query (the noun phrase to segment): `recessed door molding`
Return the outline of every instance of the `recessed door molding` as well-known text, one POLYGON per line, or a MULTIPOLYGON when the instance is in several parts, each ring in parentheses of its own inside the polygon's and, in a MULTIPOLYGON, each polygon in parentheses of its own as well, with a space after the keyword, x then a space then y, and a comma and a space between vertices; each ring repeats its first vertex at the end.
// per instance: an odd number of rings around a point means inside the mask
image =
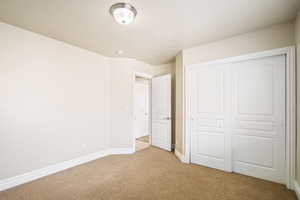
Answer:
MULTIPOLYGON (((286 58, 285 85, 286 89, 285 108, 285 118, 286 122, 284 127, 286 135, 285 144, 286 149, 285 150, 286 164, 285 162, 286 178, 286 186, 290 189, 294 189, 295 172, 296 148, 295 132, 296 130, 296 83, 295 60, 295 47, 293 46, 288 47, 276 49, 255 53, 240 56, 232 57, 227 58, 203 63, 199 63, 185 66, 184 73, 184 92, 185 90, 184 109, 185 122, 184 127, 185 132, 184 139, 184 149, 185 151, 183 160, 188 163, 192 162, 191 161, 191 113, 190 108, 191 92, 191 79, 188 72, 194 68, 210 66, 211 65, 222 65, 235 63, 245 61, 275 56, 285 56, 286 58)), ((257 128, 265 129, 269 128, 269 124, 261 124, 257 128)), ((217 122, 211 122, 211 124, 215 126, 217 122)), ((242 126, 247 124, 243 122, 242 126)))

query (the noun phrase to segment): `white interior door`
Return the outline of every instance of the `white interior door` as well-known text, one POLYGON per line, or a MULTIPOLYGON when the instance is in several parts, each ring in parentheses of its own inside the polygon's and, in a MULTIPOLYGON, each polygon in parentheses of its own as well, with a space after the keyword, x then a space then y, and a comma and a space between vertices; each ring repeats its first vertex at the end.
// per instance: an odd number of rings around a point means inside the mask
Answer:
POLYGON ((162 76, 156 77, 152 79, 152 94, 151 92, 152 100, 152 131, 151 135, 152 145, 166 150, 171 151, 171 74, 162 76))
POLYGON ((190 100, 191 126, 191 162, 202 165, 222 170, 230 171, 230 99, 227 98, 230 97, 230 76, 227 65, 210 65, 208 66, 203 66, 195 68, 189 72, 190 85, 189 87, 191 96, 190 100))
POLYGON ((135 97, 134 104, 134 130, 135 138, 143 137, 144 136, 149 135, 148 126, 148 86, 147 82, 141 82, 143 83, 136 82, 134 87, 134 93, 135 97))
POLYGON ((233 64, 233 74, 234 72, 233 83, 234 92, 233 99, 233 124, 232 128, 233 138, 233 171, 244 174, 280 183, 285 183, 285 131, 284 127, 285 117, 285 56, 274 56, 261 59, 247 61, 233 64))
POLYGON ((227 64, 194 66, 187 74, 188 84, 190 120, 189 118, 191 138, 191 162, 222 170, 231 171, 272 181, 281 183, 285 183, 285 67, 285 56, 274 56, 227 64))

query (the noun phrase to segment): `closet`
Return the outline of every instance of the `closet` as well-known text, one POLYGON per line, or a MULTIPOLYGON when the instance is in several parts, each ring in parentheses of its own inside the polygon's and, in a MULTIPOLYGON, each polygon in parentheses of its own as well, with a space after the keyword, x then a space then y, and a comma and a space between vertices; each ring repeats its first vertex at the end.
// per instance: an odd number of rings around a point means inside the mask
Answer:
POLYGON ((189 94, 187 99, 189 112, 188 121, 190 130, 190 158, 192 163, 201 165, 226 171, 239 173, 280 183, 285 183, 285 90, 286 54, 236 62, 216 63, 193 65, 186 73, 188 92, 189 94))

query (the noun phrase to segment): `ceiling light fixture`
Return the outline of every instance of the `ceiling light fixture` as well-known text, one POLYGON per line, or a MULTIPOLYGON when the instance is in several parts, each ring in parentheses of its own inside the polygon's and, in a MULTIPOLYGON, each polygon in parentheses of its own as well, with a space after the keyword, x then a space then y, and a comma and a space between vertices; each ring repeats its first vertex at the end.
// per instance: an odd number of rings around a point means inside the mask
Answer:
POLYGON ((112 16, 113 16, 116 21, 117 22, 123 25, 125 25, 129 24, 133 22, 137 14, 137 10, 131 5, 127 3, 117 3, 111 6, 109 11, 112 16))

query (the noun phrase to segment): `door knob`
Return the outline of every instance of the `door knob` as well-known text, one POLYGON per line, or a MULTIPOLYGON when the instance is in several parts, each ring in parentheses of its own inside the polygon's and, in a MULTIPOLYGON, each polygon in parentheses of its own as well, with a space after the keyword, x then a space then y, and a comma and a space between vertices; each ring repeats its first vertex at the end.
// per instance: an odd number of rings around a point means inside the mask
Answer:
POLYGON ((162 119, 167 120, 171 120, 171 117, 165 117, 162 119))

